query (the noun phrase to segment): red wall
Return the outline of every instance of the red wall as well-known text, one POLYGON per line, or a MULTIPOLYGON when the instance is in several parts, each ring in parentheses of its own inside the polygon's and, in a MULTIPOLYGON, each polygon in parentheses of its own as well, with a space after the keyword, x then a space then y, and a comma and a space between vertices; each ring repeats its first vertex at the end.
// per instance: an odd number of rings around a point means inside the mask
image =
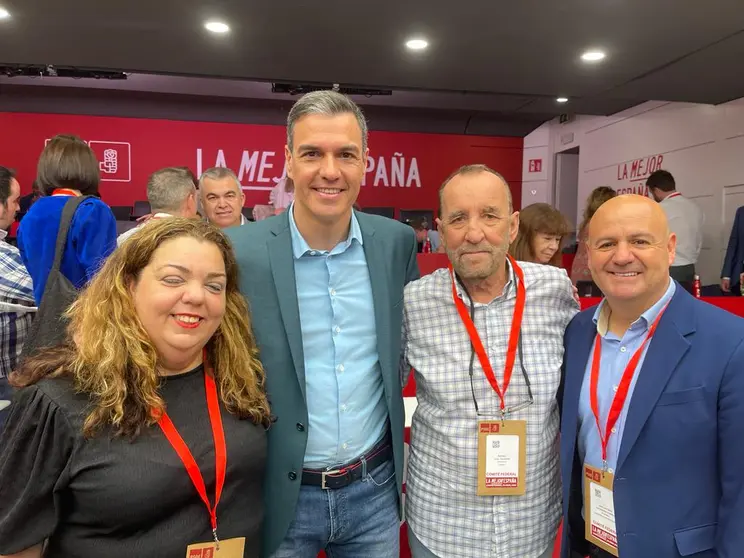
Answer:
MULTIPOLYGON (((267 203, 270 190, 284 171, 285 127, 275 126, 50 114, 0 113, 0 164, 17 169, 23 193, 28 192, 35 175, 36 162, 46 140, 59 133, 74 133, 89 142, 101 161, 105 161, 104 153, 115 154, 116 165, 102 168, 101 196, 109 205, 130 205, 136 200, 146 200, 146 184, 149 173, 166 166, 189 166, 196 174, 212 166, 227 166, 237 172, 245 189, 247 206, 267 203)), ((390 206, 402 209, 437 209, 437 189, 447 175, 463 164, 485 163, 503 175, 510 184, 516 207, 520 207, 523 138, 404 133, 371 131, 369 140, 370 160, 358 203, 363 207, 390 206)))

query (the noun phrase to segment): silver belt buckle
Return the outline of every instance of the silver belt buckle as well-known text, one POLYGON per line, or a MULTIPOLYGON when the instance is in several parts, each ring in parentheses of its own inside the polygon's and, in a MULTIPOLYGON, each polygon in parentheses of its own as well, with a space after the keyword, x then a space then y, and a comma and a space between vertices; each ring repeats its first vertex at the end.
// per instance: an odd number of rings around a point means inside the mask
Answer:
POLYGON ((329 471, 323 471, 321 474, 321 489, 325 490, 329 489, 326 484, 326 477, 329 475, 333 475, 339 473, 339 470, 333 470, 329 471))

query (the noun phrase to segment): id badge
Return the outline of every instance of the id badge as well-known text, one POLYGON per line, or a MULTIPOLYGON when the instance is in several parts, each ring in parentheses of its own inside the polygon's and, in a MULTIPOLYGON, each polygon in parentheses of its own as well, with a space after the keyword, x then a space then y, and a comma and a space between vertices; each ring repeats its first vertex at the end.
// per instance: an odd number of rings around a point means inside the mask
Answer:
POLYGON ((585 526, 585 539, 614 556, 619 556, 615 518, 613 489, 614 475, 584 464, 584 504, 585 526))
POLYGON ((187 548, 186 558, 244 558, 245 537, 236 538, 220 540, 218 549, 216 542, 202 543, 189 545, 187 548))
POLYGON ((524 495, 526 487, 526 420, 498 420, 496 421, 478 421, 478 486, 477 495, 482 496, 515 495, 524 495))

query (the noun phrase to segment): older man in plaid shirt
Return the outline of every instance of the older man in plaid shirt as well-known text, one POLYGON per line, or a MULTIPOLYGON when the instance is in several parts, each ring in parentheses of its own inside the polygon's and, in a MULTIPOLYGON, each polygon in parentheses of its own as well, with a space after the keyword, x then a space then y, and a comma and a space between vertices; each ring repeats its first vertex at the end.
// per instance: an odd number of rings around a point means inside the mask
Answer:
POLYGON ((513 211, 509 187, 501 175, 483 165, 470 165, 457 170, 440 188, 441 239, 453 269, 441 269, 410 284, 405 288, 403 339, 403 382, 411 366, 415 371, 418 405, 412 421, 406 504, 411 550, 414 558, 550 558, 561 514, 561 502, 558 451, 559 414, 557 397, 561 376, 564 329, 579 309, 567 272, 552 266, 513 261, 506 253, 518 230, 518 213, 513 211))
POLYGON ((7 230, 14 220, 19 207, 20 187, 12 171, 0 165, 0 431, 4 422, 4 415, 9 404, 11 391, 7 381, 7 376, 15 367, 22 348, 22 344, 29 329, 34 314, 25 307, 33 307, 35 303, 31 278, 23 264, 18 249, 6 242, 7 230))

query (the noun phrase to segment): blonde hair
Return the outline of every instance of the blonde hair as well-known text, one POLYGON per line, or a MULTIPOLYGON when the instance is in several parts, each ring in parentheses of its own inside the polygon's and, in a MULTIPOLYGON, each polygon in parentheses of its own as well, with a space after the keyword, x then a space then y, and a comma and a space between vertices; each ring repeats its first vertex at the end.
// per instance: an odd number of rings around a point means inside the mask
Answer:
POLYGON ((11 376, 12 385, 22 387, 35 383, 45 377, 71 376, 76 390, 91 396, 92 408, 84 423, 83 432, 88 438, 105 426, 112 426, 116 435, 136 437, 144 427, 152 426, 164 408, 164 402, 159 393, 158 354, 136 313, 130 287, 151 260, 155 251, 166 241, 182 237, 188 237, 213 244, 221 251, 226 271, 226 310, 220 325, 206 346, 208 360, 212 364, 221 402, 230 413, 265 426, 270 425, 270 413, 265 391, 265 376, 252 330, 247 303, 239 291, 237 264, 228 238, 217 228, 205 221, 172 217, 144 225, 114 252, 67 312, 70 321, 67 345, 43 351, 25 360, 20 369, 11 376))
POLYGON ((563 239, 570 231, 570 227, 565 217, 556 209, 548 204, 542 203, 534 203, 521 210, 519 216, 519 230, 516 238, 509 248, 509 253, 518 261, 537 262, 537 258, 533 251, 533 240, 538 233, 560 236, 559 248, 554 255, 549 264, 560 268, 562 255, 560 249, 563 239))

